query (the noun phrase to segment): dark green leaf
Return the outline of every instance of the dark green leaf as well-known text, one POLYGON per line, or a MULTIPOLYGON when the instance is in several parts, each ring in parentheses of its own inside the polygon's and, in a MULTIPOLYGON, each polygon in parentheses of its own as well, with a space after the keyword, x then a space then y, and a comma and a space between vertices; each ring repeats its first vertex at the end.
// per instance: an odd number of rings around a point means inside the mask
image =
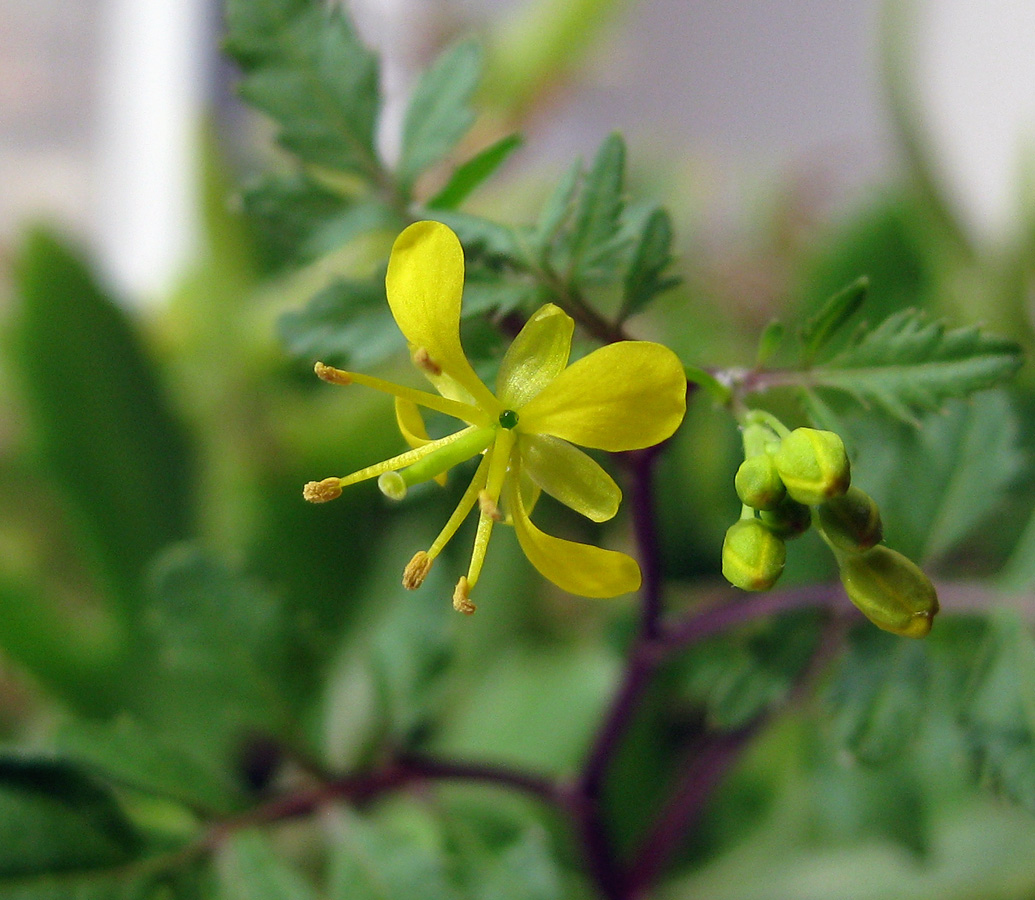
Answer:
POLYGON ((1015 613, 1000 612, 993 620, 966 699, 962 719, 980 776, 985 782, 1031 812, 1035 812, 1035 714, 1030 701, 1035 694, 1035 643, 1027 627, 1015 613))
POLYGON ((861 277, 829 298, 823 305, 803 326, 800 333, 805 359, 811 360, 848 321, 865 301, 869 287, 869 280, 865 277, 861 277))
POLYGON ((140 839, 110 792, 102 785, 69 763, 49 758, 6 754, 0 757, 0 898, 13 879, 108 866, 129 862, 140 848, 140 839))
POLYGON ((880 406, 901 420, 913 422, 918 411, 937 410, 950 397, 962 397, 993 386, 1012 376, 1023 362, 1021 348, 1015 342, 984 334, 974 326, 947 331, 944 324, 930 321, 922 311, 907 309, 893 315, 826 363, 809 370, 809 384, 814 387, 834 388, 852 394, 860 403, 880 406))
POLYGON ((330 365, 349 366, 358 369, 380 362, 405 347, 405 341, 390 314, 382 282, 341 281, 332 284, 316 295, 302 310, 285 313, 278 322, 279 335, 289 353, 296 357, 310 362, 320 360, 330 365))
POLYGON ((126 614, 131 616, 140 596, 142 570, 159 549, 189 533, 191 519, 190 480, 192 468, 189 443, 170 407, 151 363, 127 317, 100 288, 83 259, 50 233, 39 231, 30 234, 15 265, 22 304, 12 365, 22 384, 25 409, 50 480, 68 505, 81 536, 81 546, 126 614))
POLYGON ((679 277, 665 276, 664 272, 672 262, 671 247, 673 236, 671 220, 667 212, 658 208, 650 214, 643 226, 624 283, 624 293, 620 318, 624 319, 643 310, 654 297, 679 283, 679 277))
POLYGON ((869 764, 881 764, 901 754, 911 743, 919 731, 926 709, 929 668, 926 650, 922 643, 907 641, 874 629, 859 629, 838 671, 830 692, 830 701, 835 711, 834 725, 839 738, 856 759, 869 764))
POLYGON ((235 833, 220 851, 217 863, 219 879, 218 900, 317 900, 317 892, 298 871, 277 856, 275 849, 259 831, 252 830, 235 833))
POLYGON ((231 6, 227 44, 246 71, 240 87, 242 96, 277 122, 280 143, 305 162, 359 175, 376 184, 383 175, 374 144, 379 101, 377 58, 363 46, 341 6, 271 2, 247 11, 244 4, 231 6))
POLYGON ((522 145, 521 135, 513 134, 503 138, 484 149, 455 170, 447 183, 427 204, 429 210, 450 210, 458 208, 468 196, 491 176, 513 152, 522 145))
POLYGON ((474 123, 475 115, 469 104, 480 78, 482 56, 480 48, 475 42, 465 41, 444 52, 421 77, 409 102, 404 122, 399 170, 400 182, 407 188, 415 182, 420 173, 441 160, 453 149, 474 123))

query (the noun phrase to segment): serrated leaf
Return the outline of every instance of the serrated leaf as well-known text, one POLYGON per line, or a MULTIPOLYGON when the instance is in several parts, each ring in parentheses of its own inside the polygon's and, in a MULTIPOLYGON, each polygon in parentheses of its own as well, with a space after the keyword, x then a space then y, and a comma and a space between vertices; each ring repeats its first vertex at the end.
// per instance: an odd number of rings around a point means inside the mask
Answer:
POLYGON ((49 232, 38 230, 29 235, 16 262, 17 287, 22 300, 11 366, 22 387, 23 401, 41 457, 52 483, 73 514, 83 551, 128 619, 133 619, 140 599, 142 570, 158 550, 189 533, 191 525, 191 450, 187 436, 172 411, 157 374, 128 317, 99 286, 84 259, 49 232))
POLYGON ((626 149, 621 135, 611 134, 601 145, 582 184, 571 232, 568 267, 572 275, 578 277, 592 277, 598 264, 605 260, 613 261, 620 229, 620 219, 624 204, 623 191, 626 149))
POLYGON ((1016 614, 1000 611, 993 620, 966 699, 962 716, 969 744, 982 781, 1030 811, 1035 812, 1035 678, 1035 643, 1026 625, 1016 614))
POLYGON ((894 546, 916 559, 945 558, 989 519, 1003 501, 1025 462, 1018 445, 1019 429, 1016 412, 1005 391, 997 389, 964 401, 949 401, 941 413, 922 416, 919 428, 870 416, 847 428, 857 454, 852 481, 875 496, 880 503, 887 533, 894 536, 894 546))
POLYGON ((0 898, 9 882, 43 875, 123 864, 132 860, 141 847, 141 840, 109 790, 96 780, 69 763, 52 758, 9 754, 0 755, 0 898))
POLYGON ((374 143, 379 108, 378 65, 376 57, 364 47, 341 6, 268 2, 249 12, 242 6, 229 19, 228 46, 246 71, 240 86, 241 95, 251 104, 268 114, 277 124, 279 142, 305 162, 361 176, 376 183, 383 174, 374 143))
POLYGON ((671 219, 667 212, 657 208, 647 218, 641 229, 624 282, 624 291, 620 319, 623 320, 643 310, 657 295, 679 283, 680 278, 663 275, 673 260, 671 249, 673 234, 671 219))
POLYGON ((1020 347, 1015 342, 985 334, 975 327, 947 330, 944 324, 930 321, 921 310, 907 309, 894 314, 829 361, 807 371, 808 386, 841 390, 850 394, 863 404, 878 406, 904 421, 912 422, 920 411, 936 410, 949 398, 962 397, 998 384, 1014 374, 1023 361, 1020 347))
POLYGON ((217 861, 218 883, 218 900, 317 900, 317 893, 311 884, 292 865, 278 857, 274 848, 261 832, 251 830, 235 833, 220 850, 217 861))
POLYGON ((800 333, 804 359, 811 360, 848 321, 865 301, 869 288, 869 280, 865 277, 861 277, 830 297, 822 306, 802 327, 800 333))
POLYGON ((328 364, 359 369, 378 363, 405 347, 405 340, 391 316, 382 282, 342 281, 333 283, 313 297, 303 309, 282 314, 278 322, 278 334, 290 355, 311 362, 318 359, 328 364))
POLYGON ((856 759, 869 764, 882 764, 901 754, 910 744, 919 731, 926 707, 929 664, 924 646, 915 642, 901 640, 872 628, 858 631, 840 666, 830 692, 830 702, 834 709, 834 726, 840 740, 856 759))
POLYGON ((469 105, 481 75, 482 55, 479 45, 471 41, 465 41, 442 53, 420 79, 408 104, 403 126, 402 145, 398 169, 401 185, 408 190, 423 171, 443 159, 459 142, 474 122, 475 114, 469 105))
POLYGON ((456 169, 445 186, 425 205, 432 210, 455 210, 478 187, 488 179, 523 142, 520 135, 512 133, 487 147, 456 169))

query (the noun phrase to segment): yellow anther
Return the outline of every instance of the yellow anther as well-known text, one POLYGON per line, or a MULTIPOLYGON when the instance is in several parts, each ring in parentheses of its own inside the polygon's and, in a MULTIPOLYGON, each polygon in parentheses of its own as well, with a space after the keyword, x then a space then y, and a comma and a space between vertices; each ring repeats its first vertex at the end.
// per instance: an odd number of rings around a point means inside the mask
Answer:
POLYGON ((479 492, 478 497, 479 511, 497 522, 503 521, 503 517, 496 502, 488 491, 483 489, 479 492))
POLYGON ((308 482, 303 489, 303 496, 306 501, 314 503, 322 503, 337 499, 342 493, 340 478, 332 477, 319 481, 308 482))
POLYGON ((422 371, 433 376, 440 376, 442 372, 441 366, 431 357, 428 350, 423 347, 417 347, 412 354, 412 359, 416 367, 422 371))
POLYGON ((321 362, 316 362, 314 369, 316 375, 321 379, 330 383, 346 386, 351 384, 353 380, 350 374, 344 371, 327 365, 321 362))
POLYGON ((453 594, 453 606, 456 611, 469 615, 475 613, 476 607, 469 599, 469 584, 466 576, 461 576, 457 584, 453 594))
POLYGON ((415 590, 421 586, 432 566, 434 559, 423 550, 416 553, 404 569, 402 584, 406 590, 415 590))

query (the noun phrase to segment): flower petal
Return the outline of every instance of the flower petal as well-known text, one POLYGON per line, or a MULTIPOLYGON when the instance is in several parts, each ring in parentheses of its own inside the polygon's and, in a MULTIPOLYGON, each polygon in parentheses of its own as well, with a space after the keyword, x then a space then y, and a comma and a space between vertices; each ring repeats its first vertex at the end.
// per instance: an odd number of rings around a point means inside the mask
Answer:
POLYGON ((632 450, 650 446, 670 437, 682 420, 686 406, 686 376, 679 358, 668 348, 653 342, 624 341, 602 347, 568 367, 521 410, 519 426, 524 433, 549 434, 583 446, 610 451, 632 450))
POLYGON ((389 262, 386 280, 387 297, 395 320, 415 353, 426 352, 428 368, 437 368, 454 379, 484 408, 498 411, 498 403, 473 370, 461 347, 459 331, 461 302, 464 277, 464 258, 461 244, 450 228, 437 222, 421 221, 406 228, 395 241, 389 262))
POLYGON ((613 517, 617 512, 622 496, 619 487, 596 461, 568 442, 546 435, 520 435, 520 445, 522 472, 526 472, 536 484, 556 499, 595 522, 603 522, 613 517))
POLYGON ((501 365, 496 383, 498 399, 504 408, 518 410, 535 396, 561 373, 567 365, 575 321, 555 304, 545 304, 526 323, 508 349, 501 365))
POLYGON ((523 552, 536 569, 545 577, 564 590, 584 597, 607 598, 637 590, 641 582, 640 570, 636 561, 626 554, 551 536, 539 530, 529 519, 514 479, 509 481, 509 495, 513 516, 513 525, 523 552))

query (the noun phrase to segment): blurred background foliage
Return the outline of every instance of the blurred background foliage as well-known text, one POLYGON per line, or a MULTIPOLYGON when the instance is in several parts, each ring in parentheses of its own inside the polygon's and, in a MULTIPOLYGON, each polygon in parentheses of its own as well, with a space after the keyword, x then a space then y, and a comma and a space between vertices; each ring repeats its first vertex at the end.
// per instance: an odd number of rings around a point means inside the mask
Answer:
MULTIPOLYGON (((810 204, 808 176, 766 186, 727 242, 708 234, 697 172, 638 159, 614 136, 574 169, 522 166, 517 133, 550 103, 623 3, 534 3, 486 42, 453 44, 428 70, 403 125, 397 165, 385 166, 376 152, 376 62, 341 17, 330 28, 319 4, 292 0, 230 0, 228 48, 242 69, 242 96, 277 121, 281 150, 216 116, 200 132, 201 245, 163 304, 132 310, 59 228, 29 227, 7 250, 0 427, 0 897, 391 898, 545 900, 593 895, 567 831, 547 808, 501 787, 450 783, 273 827, 248 815, 278 793, 303 792, 339 773, 370 771, 400 750, 500 763, 563 779, 577 773, 612 696, 636 616, 633 600, 591 601, 559 594, 532 571, 509 533, 494 540, 476 617, 457 617, 449 607, 451 564, 440 564, 417 595, 402 591, 398 573, 456 502, 457 485, 420 491, 392 506, 369 483, 320 508, 301 503, 302 483, 389 456, 400 447, 389 403, 359 391, 339 392, 311 377, 314 358, 395 375, 409 366, 380 286, 393 234, 413 215, 434 214, 458 230, 470 255, 464 345, 487 373, 498 360, 501 325, 549 297, 542 261, 568 272, 588 305, 704 368, 751 367, 762 329, 776 316, 792 330, 833 293, 865 274, 869 322, 912 306, 957 325, 979 322, 1031 350, 1030 301, 1035 252, 1030 221, 993 253, 971 241, 939 189, 895 74, 909 49, 885 40, 892 112, 908 165, 835 216, 810 204), (313 94, 331 86, 358 144, 327 131, 313 94)), ((952 587, 930 639, 917 645, 855 623, 813 687, 758 733, 684 841, 656 895, 668 898, 1014 898, 1035 896, 1035 651, 1030 634, 1035 578, 1032 382, 1027 368, 1014 385, 952 402, 914 426, 848 404, 834 408, 852 449, 856 480, 881 503, 888 541, 952 587)), ((770 617, 704 641, 665 665, 642 703, 607 783, 607 820, 619 846, 632 852, 702 734, 732 732, 783 704, 822 631, 816 615, 770 617)), ((740 450, 734 421, 701 391, 658 465, 657 498, 667 600, 673 611, 695 610, 719 595, 718 548, 739 507, 731 485, 740 450)), ((793 587, 833 579, 832 561, 816 541, 793 551, 786 578, 793 587)), ((773 394, 765 403, 792 423, 805 421, 795 397, 773 394)), ((626 522, 583 533, 627 544, 626 522)), ((546 508, 553 530, 576 534, 579 525, 546 508)))

